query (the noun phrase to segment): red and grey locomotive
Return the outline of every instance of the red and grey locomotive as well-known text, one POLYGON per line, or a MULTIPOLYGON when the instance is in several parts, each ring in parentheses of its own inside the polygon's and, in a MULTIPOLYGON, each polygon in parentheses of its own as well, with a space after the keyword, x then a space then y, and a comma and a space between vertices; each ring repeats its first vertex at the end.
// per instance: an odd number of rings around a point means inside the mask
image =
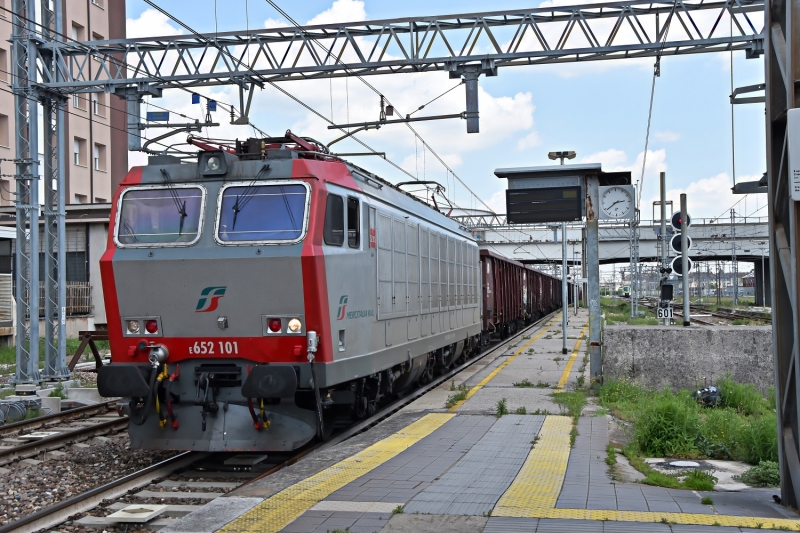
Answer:
POLYGON ((540 280, 546 291, 532 290, 527 282, 514 288, 527 294, 503 308, 503 317, 484 310, 486 269, 505 260, 498 256, 481 255, 468 230, 439 211, 372 174, 334 156, 321 143, 287 132, 283 138, 252 139, 229 146, 191 140, 201 149, 192 164, 170 156, 152 156, 146 166, 131 169, 114 197, 106 252, 100 261, 113 360, 99 370, 98 385, 101 395, 130 398, 130 432, 132 447, 219 451, 279 451, 296 449, 315 437, 326 438, 337 414, 360 418, 372 413, 382 400, 431 379, 437 371, 477 352, 488 334, 530 320, 560 305, 560 289, 555 279, 513 262, 507 264, 526 271, 525 280, 540 280))

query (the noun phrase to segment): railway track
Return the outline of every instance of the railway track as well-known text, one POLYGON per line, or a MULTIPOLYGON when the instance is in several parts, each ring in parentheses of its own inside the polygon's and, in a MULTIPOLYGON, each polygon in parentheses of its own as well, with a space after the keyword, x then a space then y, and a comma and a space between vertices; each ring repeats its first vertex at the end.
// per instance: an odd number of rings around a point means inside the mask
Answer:
POLYGON ((113 415, 113 419, 90 422, 92 418, 116 412, 113 402, 106 402, 19 422, 0 427, 0 445, 7 445, 0 448, 0 466, 6 465, 15 461, 36 456, 44 452, 61 448, 69 444, 112 433, 123 431, 128 426, 128 417, 113 415), (63 427, 64 425, 86 420, 87 424, 81 427, 63 427))
MULTIPOLYGON (((699 305, 690 305, 690 310, 693 314, 691 318, 692 322, 708 326, 717 326, 731 324, 737 320, 745 320, 762 323, 764 325, 768 325, 772 322, 771 317, 753 316, 745 314, 718 310, 714 311, 708 310, 699 305), (709 315, 707 316, 697 316, 697 314, 709 315), (714 318, 718 320, 715 323, 714 318)), ((639 304, 653 311, 657 306, 657 300, 653 299, 641 299, 639 304)), ((676 317, 681 312, 681 308, 675 307, 676 317)))
MULTIPOLYGON (((213 455, 224 455, 204 452, 185 452, 169 459, 67 499, 15 521, 0 527, 0 533, 31 533, 56 526, 74 515, 89 511, 105 501, 119 499, 133 491, 139 491, 171 475, 187 470, 213 455)), ((314 443, 277 462, 264 472, 253 476, 237 486, 243 486, 268 476, 288 466, 313 453, 338 444, 371 428, 417 399, 481 360, 506 348, 527 332, 547 323, 558 311, 544 317, 505 340, 492 345, 482 353, 432 380, 431 382, 384 406, 376 414, 335 433, 328 441, 314 443)), ((205 486, 209 483, 186 481, 182 482, 171 482, 170 486, 205 486)), ((122 507, 121 503, 111 504, 112 509, 122 507)), ((165 487, 163 480, 158 486, 165 487)))

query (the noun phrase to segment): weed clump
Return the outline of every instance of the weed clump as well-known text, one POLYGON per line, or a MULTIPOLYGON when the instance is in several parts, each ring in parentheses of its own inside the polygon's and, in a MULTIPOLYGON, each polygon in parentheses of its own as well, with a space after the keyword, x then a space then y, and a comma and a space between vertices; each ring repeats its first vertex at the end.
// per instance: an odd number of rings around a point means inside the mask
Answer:
POLYGON ((704 408, 693 399, 688 391, 673 392, 668 389, 658 391, 648 390, 627 381, 611 381, 604 384, 599 393, 600 403, 620 418, 633 423, 634 443, 639 453, 652 457, 704 457, 727 460, 734 459, 756 465, 763 461, 777 461, 777 449, 776 418, 769 399, 763 397, 753 386, 735 383, 729 377, 719 380, 722 401, 717 408, 704 408))
POLYGON ((527 388, 534 387, 534 384, 530 382, 527 378, 526 378, 518 382, 513 383, 513 386, 516 387, 523 388, 527 388))
POLYGON ((496 409, 496 414, 497 418, 499 418, 510 413, 507 407, 506 398, 503 398, 497 402, 496 409))
POLYGON ((527 413, 526 407, 522 406, 518 408, 517 408, 514 413, 518 415, 526 415, 527 413))
POLYGON ((466 399, 469 387, 464 384, 460 384, 459 386, 455 388, 451 385, 451 390, 456 390, 456 393, 448 396, 446 403, 446 407, 450 408, 454 406, 460 402, 466 399))
POLYGON ((734 476, 734 479, 738 480, 748 485, 755 487, 776 487, 780 485, 780 480, 779 463, 771 461, 761 461, 758 465, 754 466, 739 476, 734 476))

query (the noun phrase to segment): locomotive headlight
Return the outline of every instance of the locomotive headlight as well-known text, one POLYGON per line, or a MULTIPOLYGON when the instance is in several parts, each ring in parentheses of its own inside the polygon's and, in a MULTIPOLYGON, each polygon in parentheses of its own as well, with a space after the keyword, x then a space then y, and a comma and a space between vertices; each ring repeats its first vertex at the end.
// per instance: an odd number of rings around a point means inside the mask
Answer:
POLYGON ((134 334, 139 333, 140 329, 140 325, 139 321, 135 320, 131 320, 127 322, 127 328, 129 333, 134 334))
POLYGON ((288 325, 288 330, 291 332, 295 333, 301 330, 302 325, 301 321, 297 318, 293 318, 289 320, 288 325))
POLYGON ((208 170, 215 171, 219 170, 220 168, 220 159, 217 157, 210 157, 207 161, 207 166, 208 170))

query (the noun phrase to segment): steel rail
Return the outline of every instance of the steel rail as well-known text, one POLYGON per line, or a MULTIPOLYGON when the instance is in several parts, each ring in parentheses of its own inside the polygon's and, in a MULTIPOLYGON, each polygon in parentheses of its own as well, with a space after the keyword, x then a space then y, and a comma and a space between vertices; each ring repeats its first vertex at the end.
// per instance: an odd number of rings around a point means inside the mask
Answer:
POLYGON ((51 423, 64 421, 73 418, 82 418, 83 416, 97 414, 113 408, 117 401, 109 401, 101 403, 80 407, 66 411, 46 415, 1 426, 0 427, 0 439, 4 436, 22 431, 42 428, 51 423))
POLYGON ((331 447, 368 430, 425 394, 429 392, 482 359, 506 347, 525 333, 549 320, 561 310, 557 310, 536 321, 513 336, 491 347, 486 352, 469 359, 461 365, 434 379, 429 383, 416 389, 407 395, 385 406, 376 414, 349 427, 334 436, 328 441, 317 443, 265 472, 247 481, 240 486, 244 486, 269 476, 311 454, 331 447))
POLYGON ((157 479, 165 477, 180 469, 187 467, 193 463, 208 456, 208 452, 185 452, 171 458, 85 492, 41 510, 13 522, 0 526, 0 533, 30 533, 49 528, 69 519, 72 515, 90 510, 100 504, 103 500, 120 497, 130 491, 148 485, 157 479))
POLYGON ((121 417, 118 419, 101 423, 43 438, 7 449, 0 451, 0 465, 4 465, 16 460, 34 456, 42 452, 63 446, 79 439, 83 440, 87 438, 125 429, 128 425, 129 417, 121 417))

